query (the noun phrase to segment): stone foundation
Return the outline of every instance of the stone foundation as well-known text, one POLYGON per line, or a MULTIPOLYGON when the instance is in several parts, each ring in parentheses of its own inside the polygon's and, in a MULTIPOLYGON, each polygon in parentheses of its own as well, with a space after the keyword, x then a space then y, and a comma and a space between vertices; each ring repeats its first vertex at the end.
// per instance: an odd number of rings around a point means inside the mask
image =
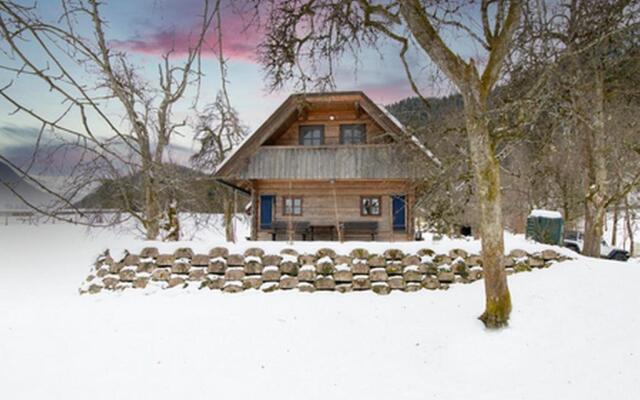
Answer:
MULTIPOLYGON (((399 249, 390 249, 381 254, 371 254, 365 249, 355 249, 348 255, 338 255, 331 249, 320 249, 314 254, 299 255, 294 249, 284 249, 278 254, 266 254, 261 248, 249 248, 242 254, 231 254, 225 247, 217 247, 210 250, 209 254, 195 254, 190 248, 180 248, 172 254, 160 254, 156 248, 146 248, 138 254, 127 254, 123 259, 115 261, 107 252, 99 257, 79 293, 95 293, 128 289, 143 289, 149 286, 165 288, 181 288, 192 287, 235 293, 250 289, 261 290, 265 292, 296 289, 301 292, 327 291, 346 292, 370 290, 378 294, 388 294, 393 291, 412 292, 422 290, 448 289, 451 284, 463 284, 483 279, 482 258, 459 249, 452 250, 447 254, 435 254, 431 249, 423 249, 414 254, 405 254, 399 249)), ((514 250, 504 258, 507 274, 548 267, 554 263, 568 259, 551 250, 530 254, 522 250, 514 250)))

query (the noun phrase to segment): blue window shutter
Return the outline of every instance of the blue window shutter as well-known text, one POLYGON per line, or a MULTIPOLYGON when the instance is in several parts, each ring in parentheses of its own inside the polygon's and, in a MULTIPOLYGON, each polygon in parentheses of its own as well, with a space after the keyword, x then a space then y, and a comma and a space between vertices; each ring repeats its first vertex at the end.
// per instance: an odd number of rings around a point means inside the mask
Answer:
POLYGON ((392 197, 392 209, 393 231, 402 231, 406 230, 406 196, 402 195, 393 196, 392 197))
POLYGON ((272 227, 273 216, 274 196, 272 195, 260 195, 260 229, 271 229, 272 227))

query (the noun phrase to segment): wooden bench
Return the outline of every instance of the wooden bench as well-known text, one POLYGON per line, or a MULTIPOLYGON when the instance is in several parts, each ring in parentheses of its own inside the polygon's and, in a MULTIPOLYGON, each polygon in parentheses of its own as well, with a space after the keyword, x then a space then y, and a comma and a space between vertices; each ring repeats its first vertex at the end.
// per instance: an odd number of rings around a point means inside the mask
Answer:
POLYGON ((290 228, 293 230, 294 238, 295 240, 295 235, 300 235, 303 241, 306 240, 307 234, 309 233, 310 223, 305 221, 292 221, 291 223, 288 221, 276 221, 272 223, 271 233, 273 242, 276 240, 278 234, 283 235, 288 235, 290 228))
POLYGON ((358 236, 363 235, 370 236, 371 240, 375 240, 375 236, 377 235, 378 231, 378 222, 374 221, 347 221, 342 224, 342 228, 345 238, 349 236, 358 236))

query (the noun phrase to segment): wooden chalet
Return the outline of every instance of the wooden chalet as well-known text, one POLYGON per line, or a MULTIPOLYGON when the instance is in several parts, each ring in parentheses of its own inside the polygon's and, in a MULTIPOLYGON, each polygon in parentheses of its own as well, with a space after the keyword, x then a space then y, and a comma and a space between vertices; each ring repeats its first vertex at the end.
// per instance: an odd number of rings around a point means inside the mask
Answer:
POLYGON ((253 240, 374 240, 385 241, 412 240, 414 232, 412 207, 415 198, 414 179, 420 177, 426 163, 412 163, 411 151, 429 153, 416 141, 407 135, 402 126, 383 108, 377 105, 362 92, 331 92, 333 93, 293 94, 220 165, 216 173, 218 178, 251 194, 251 235, 253 240))

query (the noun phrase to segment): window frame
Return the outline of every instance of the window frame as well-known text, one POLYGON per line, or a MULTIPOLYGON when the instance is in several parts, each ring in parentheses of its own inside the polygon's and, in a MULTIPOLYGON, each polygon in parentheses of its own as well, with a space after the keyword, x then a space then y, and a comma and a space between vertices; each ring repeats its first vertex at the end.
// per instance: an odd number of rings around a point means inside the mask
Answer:
POLYGON ((283 204, 282 215, 285 216, 302 216, 303 214, 303 196, 282 196, 282 206, 283 204), (300 209, 299 213, 295 213, 295 200, 299 200, 300 202, 300 209), (287 212, 287 208, 286 203, 288 199, 292 199, 291 212, 287 212))
POLYGON ((325 144, 325 125, 319 124, 313 125, 300 125, 298 129, 298 144, 302 146, 321 146, 325 144), (304 144, 304 136, 305 130, 314 130, 320 128, 320 144, 304 144))
MULTIPOLYGON (((366 124, 362 123, 355 123, 351 124, 340 124, 339 144, 344 145, 352 145, 367 144, 367 135, 366 124), (358 143, 345 143, 345 133, 346 135, 345 128, 352 128, 357 126, 362 127, 361 135, 362 137, 362 141, 358 143)), ((353 139, 353 133, 350 138, 353 139)))
POLYGON ((382 197, 380 196, 372 196, 368 195, 366 196, 360 196, 360 215, 364 217, 378 217, 382 216, 382 197), (374 214, 370 213, 366 214, 364 212, 364 205, 363 203, 365 199, 368 199, 373 200, 373 199, 377 200, 378 204, 378 212, 374 214))

